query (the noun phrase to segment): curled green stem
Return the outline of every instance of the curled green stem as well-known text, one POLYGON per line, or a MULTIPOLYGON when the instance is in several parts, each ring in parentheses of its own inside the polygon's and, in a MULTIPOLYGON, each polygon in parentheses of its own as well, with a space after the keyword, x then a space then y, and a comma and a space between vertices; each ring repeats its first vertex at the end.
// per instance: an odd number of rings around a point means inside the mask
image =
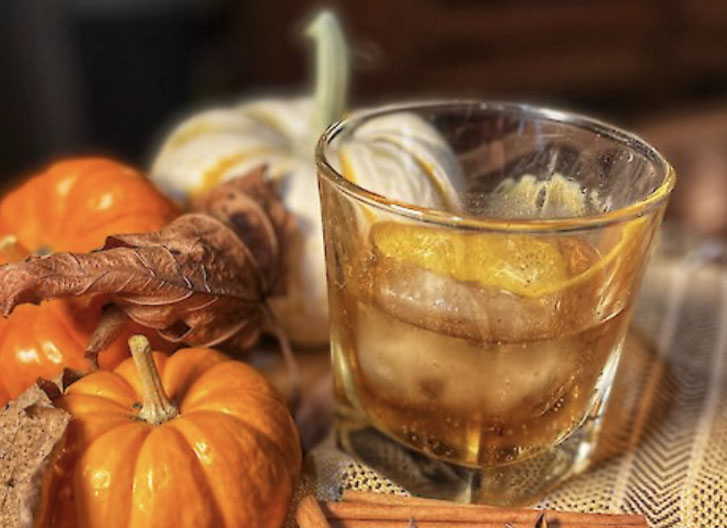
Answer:
POLYGON ((315 137, 321 134, 328 126, 342 117, 347 103, 349 76, 349 62, 347 46, 341 25, 336 17, 331 11, 323 10, 308 27, 306 33, 315 43, 315 83, 314 106, 312 117, 312 130, 315 137))

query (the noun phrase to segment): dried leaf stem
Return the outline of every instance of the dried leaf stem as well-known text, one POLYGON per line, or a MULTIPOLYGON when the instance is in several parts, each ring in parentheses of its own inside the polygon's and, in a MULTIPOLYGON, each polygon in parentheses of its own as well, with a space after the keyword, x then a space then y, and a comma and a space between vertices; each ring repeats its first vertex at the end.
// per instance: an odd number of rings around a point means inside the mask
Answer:
POLYGON ((291 389, 290 403, 291 407, 295 409, 300 401, 301 395, 301 378, 299 368, 288 339, 280 324, 276 319, 268 305, 263 302, 262 308, 268 327, 274 335, 276 339, 285 363, 291 389))

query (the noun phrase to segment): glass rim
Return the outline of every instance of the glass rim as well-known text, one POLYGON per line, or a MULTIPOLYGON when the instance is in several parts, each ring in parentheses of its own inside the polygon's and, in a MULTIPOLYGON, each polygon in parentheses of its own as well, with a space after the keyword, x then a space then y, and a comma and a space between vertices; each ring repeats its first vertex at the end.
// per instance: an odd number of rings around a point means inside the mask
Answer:
POLYGON ((315 161, 320 175, 349 197, 373 207, 422 222, 452 228, 493 231, 523 231, 527 232, 566 231, 593 229, 625 221, 643 215, 655 208, 667 199, 675 184, 676 174, 673 168, 655 148, 637 135, 597 119, 577 113, 523 103, 460 99, 396 103, 357 111, 329 126, 320 137, 315 147, 315 161), (422 207, 409 203, 392 199, 364 188, 348 180, 333 167, 326 157, 326 149, 337 136, 345 130, 356 127, 374 118, 397 112, 445 109, 458 106, 497 110, 503 112, 517 112, 530 117, 592 130, 638 151, 664 171, 664 178, 660 185, 642 200, 614 210, 593 215, 547 219, 511 219, 499 217, 460 215, 438 209, 422 207))

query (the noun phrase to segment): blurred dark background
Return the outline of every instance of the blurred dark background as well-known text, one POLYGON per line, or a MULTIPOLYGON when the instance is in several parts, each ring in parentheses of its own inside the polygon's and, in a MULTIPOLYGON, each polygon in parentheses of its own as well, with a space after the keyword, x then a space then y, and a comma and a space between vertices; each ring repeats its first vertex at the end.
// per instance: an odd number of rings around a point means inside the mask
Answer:
MULTIPOLYGON (((727 0, 367 0, 327 3, 339 12, 353 45, 353 105, 416 97, 466 96, 529 101, 588 112, 637 130, 665 151, 678 170, 680 181, 671 212, 705 234, 727 234, 727 0)), ((309 89, 310 47, 301 34, 306 21, 321 3, 307 0, 0 0, 0 185, 5 186, 19 176, 43 166, 56 156, 95 153, 109 154, 145 168, 163 132, 180 116, 201 106, 266 93, 300 93, 309 89)))

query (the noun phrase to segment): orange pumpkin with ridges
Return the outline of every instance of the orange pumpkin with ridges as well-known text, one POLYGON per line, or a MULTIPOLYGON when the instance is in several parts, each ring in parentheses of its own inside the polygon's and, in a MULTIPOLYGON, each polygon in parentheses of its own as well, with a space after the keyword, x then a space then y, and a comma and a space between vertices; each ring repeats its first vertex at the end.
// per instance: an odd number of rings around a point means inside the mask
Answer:
MULTIPOLYGON (((152 231, 163 227, 178 215, 176 207, 136 170, 111 160, 100 158, 65 160, 56 163, 43 172, 28 179, 0 200, 0 263, 23 258, 30 254, 41 254, 54 251, 89 251, 102 245, 109 234, 152 231)), ((21 305, 7 318, 0 321, 0 404, 16 396, 39 377, 52 378, 65 367, 87 371, 84 353, 89 337, 100 320, 105 299, 99 295, 46 302, 38 306, 21 305)), ((142 330, 137 324, 128 323, 124 331, 99 358, 100 368, 112 368, 128 355, 126 340, 132 334, 142 330)), ((155 342, 160 346, 166 346, 156 337, 155 342)))
POLYGON ((258 372, 211 349, 185 348, 170 356, 152 352, 147 340, 139 335, 131 340, 134 358, 124 362, 113 372, 97 371, 70 386, 56 404, 72 414, 63 450, 56 460, 43 489, 47 490, 35 525, 40 528, 131 528, 192 526, 196 528, 281 527, 299 475, 301 458, 298 434, 284 400, 258 372))

